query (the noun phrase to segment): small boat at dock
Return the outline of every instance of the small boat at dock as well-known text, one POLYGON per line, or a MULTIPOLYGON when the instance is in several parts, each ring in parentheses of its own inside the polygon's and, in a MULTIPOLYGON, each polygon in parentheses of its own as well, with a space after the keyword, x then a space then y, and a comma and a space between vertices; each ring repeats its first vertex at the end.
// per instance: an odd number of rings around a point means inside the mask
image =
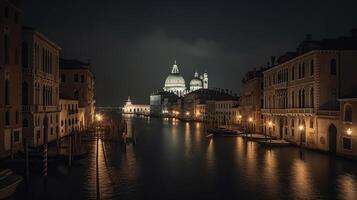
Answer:
POLYGON ((217 127, 219 128, 212 128, 207 130, 207 132, 213 134, 215 136, 237 136, 240 134, 235 131, 223 128, 217 127))

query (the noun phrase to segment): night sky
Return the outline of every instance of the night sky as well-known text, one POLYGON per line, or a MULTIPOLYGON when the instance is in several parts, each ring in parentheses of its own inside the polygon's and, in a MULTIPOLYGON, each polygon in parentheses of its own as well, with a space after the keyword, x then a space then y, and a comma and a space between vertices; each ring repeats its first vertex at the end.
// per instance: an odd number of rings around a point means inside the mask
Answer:
POLYGON ((24 24, 36 28, 50 39, 62 47, 61 57, 80 59, 84 61, 91 60, 96 78, 96 90, 97 106, 121 106, 129 94, 135 103, 149 103, 149 96, 151 92, 162 88, 166 77, 170 72, 172 64, 176 59, 187 85, 192 77, 195 70, 208 72, 210 87, 217 87, 232 90, 239 94, 242 78, 246 71, 254 67, 258 68, 266 65, 272 55, 278 56, 287 51, 295 50, 298 43, 304 39, 306 34, 312 34, 312 39, 320 39, 324 37, 334 37, 342 35, 350 35, 350 28, 357 28, 357 0, 346 1, 342 0, 336 1, 323 0, 305 1, 258 1, 254 0, 246 1, 156 1, 141 1, 99 0, 95 1, 81 0, 25 0, 24 11, 24 24))

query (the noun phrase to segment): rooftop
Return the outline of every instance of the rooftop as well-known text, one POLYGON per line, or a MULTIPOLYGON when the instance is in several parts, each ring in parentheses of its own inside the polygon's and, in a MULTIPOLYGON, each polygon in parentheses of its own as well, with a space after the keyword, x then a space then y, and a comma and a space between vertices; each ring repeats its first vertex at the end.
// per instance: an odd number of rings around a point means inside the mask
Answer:
POLYGON ((60 58, 60 64, 59 62, 60 68, 61 69, 86 69, 90 70, 91 66, 91 63, 89 61, 87 62, 80 61, 75 59, 66 59, 60 58))

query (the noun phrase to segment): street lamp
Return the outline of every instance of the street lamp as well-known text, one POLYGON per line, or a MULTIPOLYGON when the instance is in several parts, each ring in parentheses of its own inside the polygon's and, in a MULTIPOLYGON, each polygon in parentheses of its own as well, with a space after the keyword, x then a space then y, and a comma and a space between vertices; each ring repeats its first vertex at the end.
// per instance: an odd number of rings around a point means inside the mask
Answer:
POLYGON ((269 136, 270 138, 269 139, 271 144, 271 128, 273 125, 272 121, 270 121, 268 122, 269 130, 269 136))
POLYGON ((348 128, 346 132, 347 134, 347 135, 351 136, 352 132, 352 129, 350 128, 348 128))
POLYGON ((304 126, 301 124, 300 126, 299 124, 300 136, 300 149, 302 146, 302 135, 304 130, 304 126))
POLYGON ((250 132, 252 136, 253 126, 253 118, 251 117, 249 117, 248 122, 249 120, 250 132))
POLYGON ((100 114, 96 114, 96 116, 95 116, 97 121, 100 122, 103 120, 103 116, 100 114))

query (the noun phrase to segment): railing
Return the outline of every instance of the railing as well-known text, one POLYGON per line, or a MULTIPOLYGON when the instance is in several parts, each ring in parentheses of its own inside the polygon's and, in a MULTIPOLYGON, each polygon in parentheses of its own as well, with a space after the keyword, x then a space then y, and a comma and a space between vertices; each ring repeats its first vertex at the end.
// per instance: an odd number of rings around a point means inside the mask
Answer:
POLYGON ((25 112, 32 112, 34 110, 33 106, 29 105, 23 105, 22 107, 22 111, 25 112))
POLYGON ((279 83, 272 86, 276 89, 286 89, 288 85, 287 82, 281 82, 283 83, 279 83))
POLYGON ((53 112, 60 111, 59 106, 55 105, 36 105, 36 111, 39 112, 53 112))
POLYGON ((284 109, 277 108, 279 109, 261 109, 261 112, 264 114, 311 114, 315 111, 314 110, 313 108, 288 108, 284 109))
POLYGON ((341 111, 335 110, 318 110, 317 113, 318 115, 333 116, 339 116, 340 112, 341 111))

